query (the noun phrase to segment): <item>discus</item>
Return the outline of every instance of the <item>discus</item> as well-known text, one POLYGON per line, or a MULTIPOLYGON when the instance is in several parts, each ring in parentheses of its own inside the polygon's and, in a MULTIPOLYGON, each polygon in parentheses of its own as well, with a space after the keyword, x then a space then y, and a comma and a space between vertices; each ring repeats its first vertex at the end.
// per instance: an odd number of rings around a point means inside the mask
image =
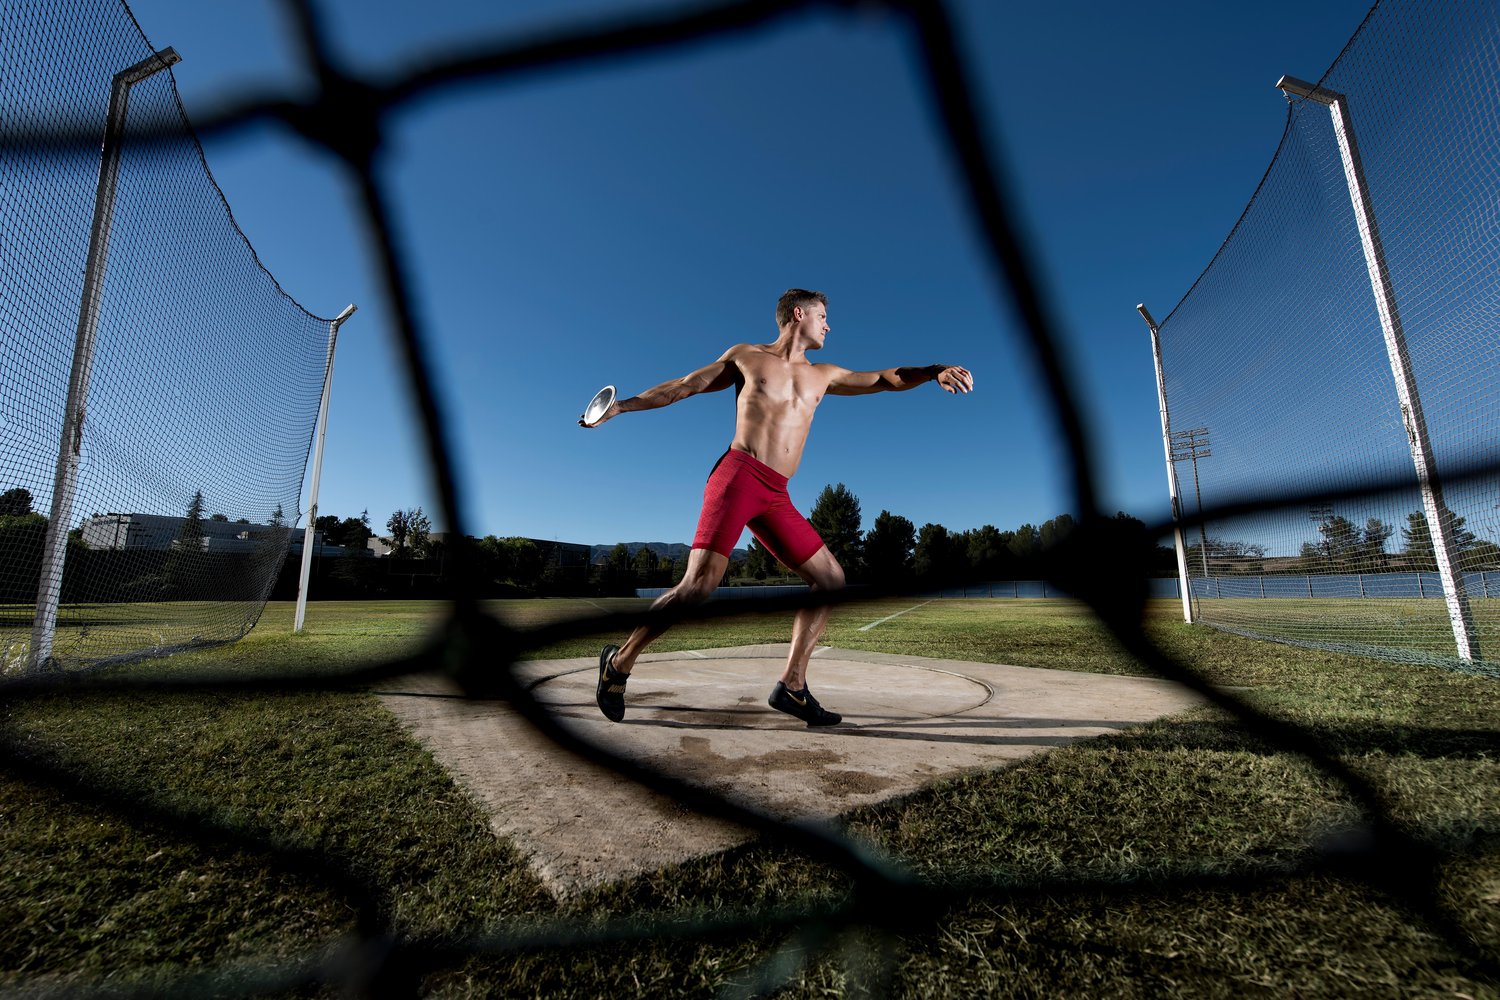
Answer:
POLYGON ((606 385, 596 393, 588 404, 580 418, 580 423, 586 427, 595 427, 616 399, 616 386, 606 385))

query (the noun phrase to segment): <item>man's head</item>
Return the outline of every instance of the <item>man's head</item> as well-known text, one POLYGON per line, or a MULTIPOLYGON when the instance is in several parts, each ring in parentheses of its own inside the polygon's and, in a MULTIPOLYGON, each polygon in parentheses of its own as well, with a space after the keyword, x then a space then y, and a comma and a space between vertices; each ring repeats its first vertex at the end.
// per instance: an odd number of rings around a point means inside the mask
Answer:
POLYGON ((826 313, 827 297, 823 292, 794 288, 786 291, 779 298, 776 309, 776 319, 778 328, 784 328, 796 320, 795 311, 800 307, 805 311, 810 307, 816 305, 823 307, 826 313))

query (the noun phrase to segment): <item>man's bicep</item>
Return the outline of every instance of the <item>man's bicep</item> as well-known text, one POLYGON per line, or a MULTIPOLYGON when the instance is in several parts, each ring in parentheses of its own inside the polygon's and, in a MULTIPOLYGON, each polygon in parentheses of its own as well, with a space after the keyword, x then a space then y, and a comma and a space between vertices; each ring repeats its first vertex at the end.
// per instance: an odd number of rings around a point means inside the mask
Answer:
POLYGON ((855 372, 837 367, 830 378, 828 392, 834 395, 853 395, 879 391, 882 387, 883 372, 855 372))

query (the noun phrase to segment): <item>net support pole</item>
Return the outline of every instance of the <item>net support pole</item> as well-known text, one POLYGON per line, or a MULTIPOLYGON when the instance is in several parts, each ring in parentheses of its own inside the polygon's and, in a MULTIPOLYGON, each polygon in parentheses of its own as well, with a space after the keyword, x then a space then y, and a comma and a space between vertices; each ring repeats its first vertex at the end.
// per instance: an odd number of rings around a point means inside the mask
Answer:
POLYGON ((309 493, 309 507, 300 568, 299 583, 294 622, 294 633, 300 633, 304 625, 307 595, 315 537, 315 528, 318 515, 321 468, 326 434, 337 334, 342 325, 358 308, 352 304, 347 307, 330 323, 324 381, 320 403, 309 493))
POLYGON ((169 46, 113 76, 103 139, 95 203, 88 247, 72 363, 37 594, 28 663, 30 670, 44 669, 52 657, 68 535, 80 461, 82 434, 107 262, 130 90, 136 84, 181 61, 177 52, 169 46))
POLYGON ((1174 464, 1170 421, 1160 346, 1159 330, 1158 325, 1144 304, 1138 304, 1136 308, 1150 330, 1158 397, 1173 526, 1173 534, 1178 568, 1179 582, 1185 622, 1191 624, 1194 620, 1188 574, 1186 550, 1181 522, 1181 505, 1174 464))
POLYGON ((1417 475, 1458 657, 1468 661, 1479 659, 1477 635, 1460 568, 1452 514, 1446 506, 1393 287, 1363 168, 1346 95, 1283 75, 1276 87, 1285 93, 1328 106, 1340 154, 1410 448, 1417 475))

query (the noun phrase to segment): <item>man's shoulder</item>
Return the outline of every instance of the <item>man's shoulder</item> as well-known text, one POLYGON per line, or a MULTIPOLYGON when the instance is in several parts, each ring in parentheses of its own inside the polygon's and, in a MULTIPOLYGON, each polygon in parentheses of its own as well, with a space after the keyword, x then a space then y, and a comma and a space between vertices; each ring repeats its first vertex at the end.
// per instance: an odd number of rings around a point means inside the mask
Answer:
POLYGON ((721 361, 740 361, 756 359, 765 355, 765 345, 741 343, 730 346, 721 356, 721 361))

